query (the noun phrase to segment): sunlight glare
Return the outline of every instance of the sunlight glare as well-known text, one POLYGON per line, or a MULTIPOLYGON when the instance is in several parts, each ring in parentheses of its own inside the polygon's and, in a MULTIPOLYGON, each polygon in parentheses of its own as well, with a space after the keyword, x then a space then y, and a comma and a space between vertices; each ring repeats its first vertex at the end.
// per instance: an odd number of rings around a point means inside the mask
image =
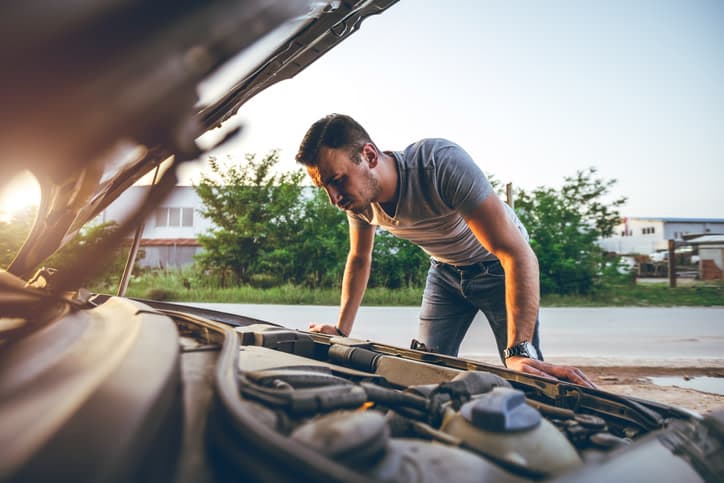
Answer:
POLYGON ((8 182, 0 186, 0 222, 11 222, 16 215, 26 208, 39 205, 41 196, 39 184, 33 175, 27 171, 23 171, 15 176, 8 182))

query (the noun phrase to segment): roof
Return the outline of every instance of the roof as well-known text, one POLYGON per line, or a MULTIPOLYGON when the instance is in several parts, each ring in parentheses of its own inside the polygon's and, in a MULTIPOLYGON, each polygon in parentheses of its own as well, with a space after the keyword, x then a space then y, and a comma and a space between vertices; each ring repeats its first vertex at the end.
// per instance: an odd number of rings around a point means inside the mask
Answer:
POLYGON ((643 217, 639 216, 635 217, 628 216, 623 218, 623 220, 640 220, 659 221, 677 223, 724 223, 724 218, 694 218, 672 217, 643 217))
POLYGON ((724 246, 724 234, 715 234, 711 235, 704 235, 688 240, 686 244, 703 245, 720 245, 724 246))
POLYGON ((192 238, 182 238, 160 239, 151 239, 145 238, 140 241, 140 246, 202 246, 196 239, 192 238))

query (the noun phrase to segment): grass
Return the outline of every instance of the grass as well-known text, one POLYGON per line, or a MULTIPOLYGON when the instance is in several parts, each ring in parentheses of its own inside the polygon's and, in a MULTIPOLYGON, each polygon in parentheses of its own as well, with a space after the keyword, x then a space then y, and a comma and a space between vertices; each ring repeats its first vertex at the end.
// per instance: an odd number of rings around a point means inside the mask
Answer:
POLYGON ((547 307, 607 307, 618 306, 661 307, 684 306, 724 306, 724 285, 720 284, 671 288, 664 285, 625 285, 609 287, 593 295, 585 296, 570 296, 551 294, 542 297, 541 305, 547 307))
MULTIPOLYGON (((173 301, 229 303, 275 304, 296 305, 339 305, 340 289, 312 289, 290 285, 285 285, 278 287, 264 289, 247 286, 228 288, 169 289, 165 287, 161 289, 157 288, 145 289, 141 287, 129 287, 128 296, 173 301)), ((378 288, 370 288, 365 295, 365 305, 393 306, 420 305, 422 289, 405 289, 393 290, 378 288)))
MULTIPOLYGON (((193 302, 276 304, 301 305, 339 305, 339 288, 312 289, 290 285, 286 285, 270 288, 258 288, 247 286, 224 288, 213 288, 189 273, 180 272, 165 272, 134 277, 129 284, 128 296, 152 299, 193 302), (188 289, 184 284, 184 280, 188 280, 188 289)), ((658 307, 681 306, 724 306, 724 285, 719 283, 670 288, 664 284, 627 284, 607 287, 592 295, 544 295, 540 304, 545 307, 599 307, 622 306, 658 307)), ((364 306, 419 306, 423 288, 403 288, 399 289, 371 288, 366 291, 364 306)), ((100 292, 115 292, 115 288, 95 288, 100 292)))

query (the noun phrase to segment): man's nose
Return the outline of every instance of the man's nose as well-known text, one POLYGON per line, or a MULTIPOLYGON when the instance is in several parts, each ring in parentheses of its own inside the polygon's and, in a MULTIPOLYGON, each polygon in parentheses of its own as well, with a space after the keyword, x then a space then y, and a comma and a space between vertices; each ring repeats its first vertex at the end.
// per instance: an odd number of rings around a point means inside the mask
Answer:
POLYGON ((331 204, 335 206, 337 206, 341 199, 342 198, 341 193, 332 187, 328 186, 327 185, 326 190, 327 194, 331 204))

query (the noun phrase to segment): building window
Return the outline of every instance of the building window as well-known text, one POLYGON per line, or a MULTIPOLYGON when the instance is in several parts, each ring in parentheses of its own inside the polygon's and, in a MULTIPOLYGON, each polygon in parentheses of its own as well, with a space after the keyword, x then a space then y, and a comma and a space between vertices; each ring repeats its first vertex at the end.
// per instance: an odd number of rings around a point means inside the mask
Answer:
POLYGON ((169 226, 180 226, 180 208, 169 208, 169 226))
POLYGON ((155 226, 160 227, 170 227, 193 226, 193 208, 183 208, 173 207, 169 208, 163 207, 165 208, 157 208, 154 213, 155 215, 155 226))
POLYGON ((155 211, 155 220, 156 226, 168 226, 168 208, 157 208, 155 211))
POLYGON ((193 226, 193 208, 183 208, 182 211, 182 226, 187 227, 189 227, 193 226))

